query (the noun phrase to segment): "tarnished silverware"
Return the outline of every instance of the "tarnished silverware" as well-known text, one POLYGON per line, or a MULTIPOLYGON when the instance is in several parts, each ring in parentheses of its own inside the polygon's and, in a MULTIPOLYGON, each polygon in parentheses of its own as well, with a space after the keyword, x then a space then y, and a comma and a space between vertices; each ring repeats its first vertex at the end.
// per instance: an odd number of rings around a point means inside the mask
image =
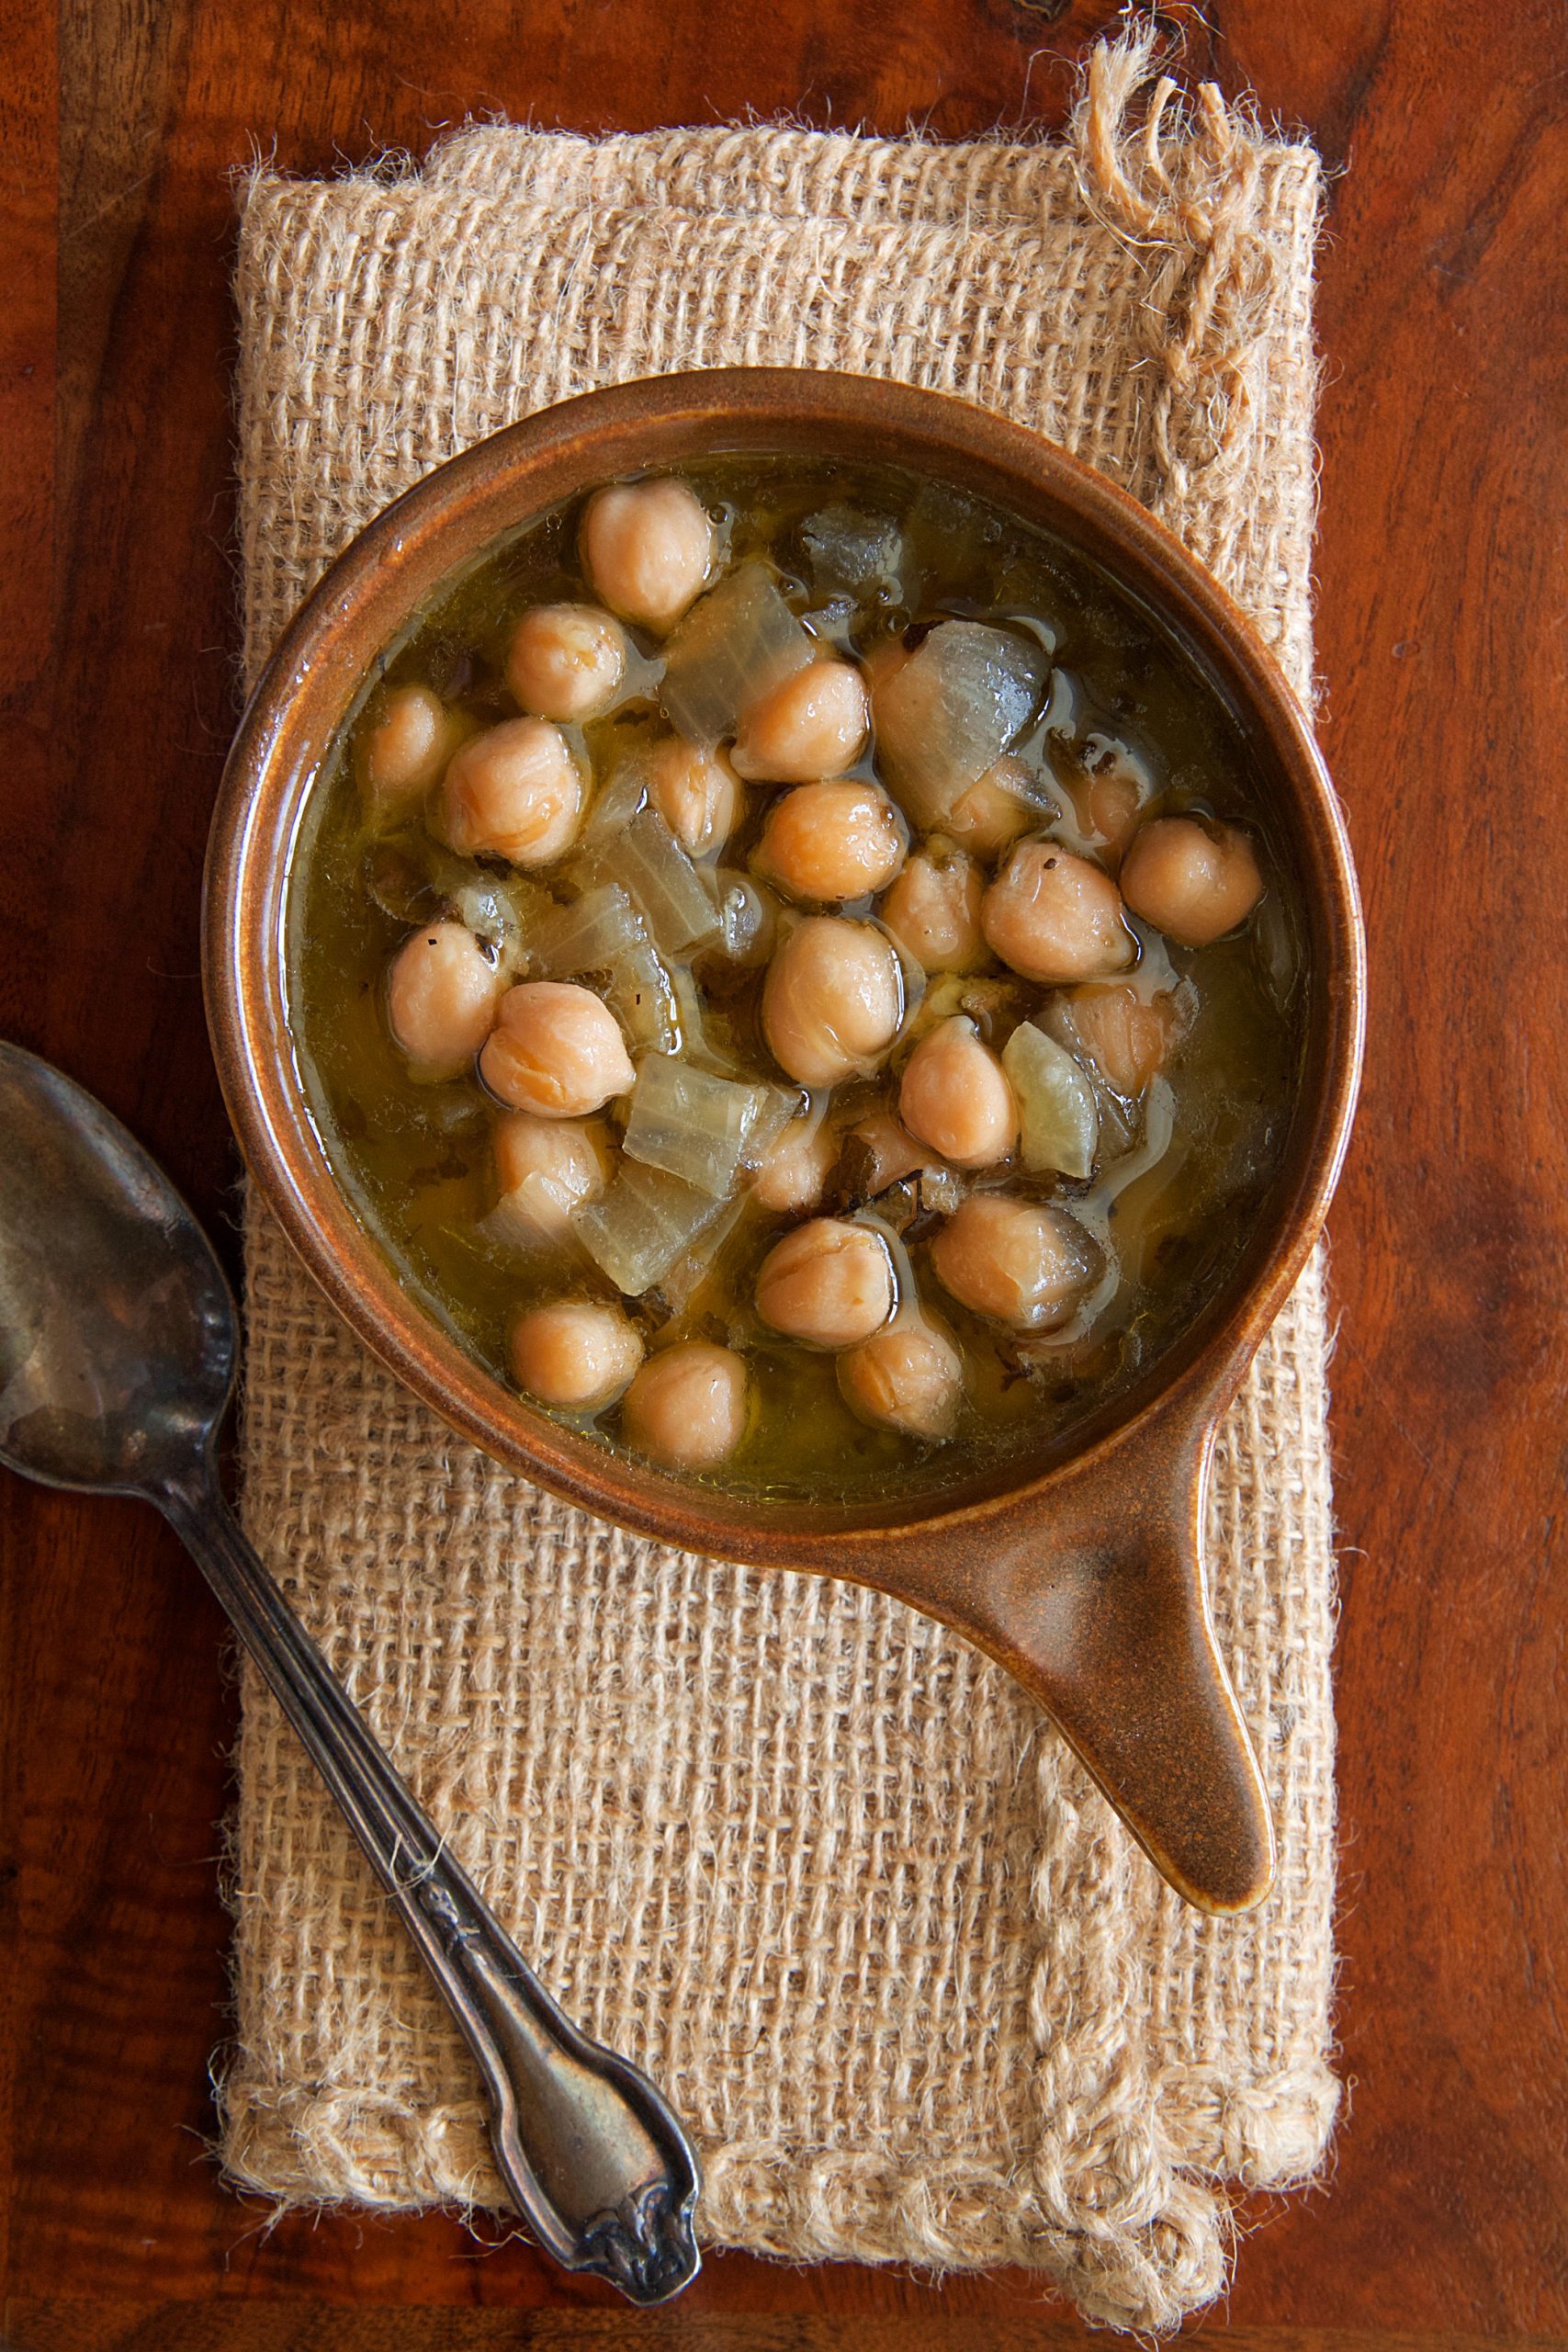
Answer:
POLYGON ((161 1509, 195 1557, 319 1770, 400 1915, 479 2063, 490 2098, 492 2148, 510 2197, 541 2245, 566 2268, 598 2272, 637 2304, 655 2305, 680 2292, 700 2267, 693 2216, 701 2181, 695 2156, 666 2100, 636 2067, 580 2032, 541 1984, 379 1747, 230 1513, 218 1484, 213 1445, 233 1388, 239 1343, 232 1297, 205 1234, 149 1156, 94 1098, 45 1062, 0 1042, 0 1463, 48 1485, 142 1497, 161 1509))

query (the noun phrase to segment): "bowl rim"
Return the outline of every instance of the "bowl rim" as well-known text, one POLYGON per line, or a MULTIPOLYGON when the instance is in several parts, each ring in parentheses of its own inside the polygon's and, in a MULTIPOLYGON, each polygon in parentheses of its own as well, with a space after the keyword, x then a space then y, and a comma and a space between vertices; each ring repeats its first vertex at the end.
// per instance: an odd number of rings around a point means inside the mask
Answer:
POLYGON ((220 1085, 247 1165, 293 1249, 336 1310, 378 1358, 463 1437, 558 1497, 658 1540, 739 1559, 857 1573, 857 1555, 878 1532, 985 1538, 987 1521, 1048 1504, 1053 1480, 1174 1411, 1213 1426, 1305 1264, 1334 1193, 1353 1116, 1364 1036, 1365 952, 1359 897, 1342 813, 1305 712, 1254 627, 1212 574, 1130 493, 1039 434, 955 396, 881 379, 795 368, 725 368, 636 379, 577 396, 509 426, 441 465, 386 507, 337 557, 286 628, 247 701, 215 802, 204 883, 202 965, 209 1023, 220 1085), (597 482, 732 450, 787 449, 793 433, 798 451, 870 457, 955 479, 1072 540, 1196 650, 1239 716, 1256 755, 1287 788, 1284 809, 1313 933, 1303 1102, 1257 1231, 1220 1292, 1130 1385, 1048 1453, 1023 1452, 982 1479, 916 1494, 906 1503, 811 1505, 768 1502, 652 1471, 554 1421, 504 1389, 403 1285, 339 1187, 315 1129, 289 1038, 285 960, 288 860, 320 761, 379 652, 440 583, 503 534, 597 482))

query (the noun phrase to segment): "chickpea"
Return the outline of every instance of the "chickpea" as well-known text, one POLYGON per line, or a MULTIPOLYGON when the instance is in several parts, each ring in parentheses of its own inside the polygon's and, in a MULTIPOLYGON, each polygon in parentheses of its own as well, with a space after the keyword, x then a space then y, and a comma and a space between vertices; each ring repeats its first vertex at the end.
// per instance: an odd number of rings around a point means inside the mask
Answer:
POLYGON ((1104 977, 1125 968, 1136 957, 1136 942, 1125 923, 1118 888, 1100 868, 1044 838, 1020 842, 983 898, 982 924, 987 944, 1001 959, 1030 980, 1055 982, 1104 977))
POLYGON ((607 1149, 603 1132, 581 1121, 544 1119, 524 1111, 502 1114, 495 1128, 493 1153, 499 1194, 498 1218, 508 1238, 563 1245, 571 1238, 571 1216, 577 1206, 604 1193, 607 1179, 607 1149))
POLYGON ((583 811, 585 783, 570 749, 556 726, 541 718, 527 717, 502 722, 468 740, 447 767, 444 790, 445 829, 451 846, 462 854, 494 854, 522 867, 541 867, 562 856, 574 842, 583 811))
POLYGON ((681 617, 704 585, 715 556, 714 534, 707 514, 690 487, 674 477, 604 488, 590 498, 581 525, 581 551, 591 581, 604 603, 622 617, 662 635, 681 617))
POLYGON ((388 1011, 393 1036, 418 1073, 432 1077, 456 1073, 478 1054, 493 1028, 505 983, 474 935, 460 923, 442 921, 413 933, 396 956, 389 975, 388 1011))
POLYGON ((838 1140, 824 1122, 803 1118, 793 1121, 777 1139, 753 1178, 751 1192, 760 1206, 775 1214, 791 1215, 816 1208, 820 1203, 839 1153, 838 1140))
POLYGON ((1157 819, 1139 830, 1121 868, 1122 892, 1134 911, 1180 944, 1191 947, 1204 946, 1238 927, 1260 899, 1264 887, 1252 846, 1245 834, 1234 827, 1188 816, 1157 819))
POLYGON ((643 1344, 634 1327, 617 1307, 592 1302, 565 1300, 523 1311, 514 1320, 509 1337, 509 1359, 516 1385, 547 1406, 581 1411, 599 1410, 626 1390, 643 1357, 643 1344))
POLYGON ((1133 988, 1123 985, 1087 985, 1068 991, 1066 999, 1079 1040, 1111 1090, 1130 1100, 1140 1096, 1165 1059, 1176 1025, 1175 1011, 1168 997, 1162 995, 1148 1002, 1140 999, 1133 988))
POLYGON ((802 785, 785 795, 773 807, 752 862, 758 873, 795 899, 830 902, 868 896, 885 888, 897 872, 905 854, 904 827, 893 803, 875 785, 842 780, 802 785))
POLYGON ((970 1170, 996 1165, 1012 1152, 1019 1136, 1019 1106, 998 1057, 981 1040, 972 1019, 954 1015, 938 1023, 917 1045, 902 1074, 898 1108, 903 1124, 916 1139, 925 1142, 954 1166, 970 1170))
POLYGON ((756 1306, 763 1321, 788 1337, 825 1349, 842 1349, 867 1338, 887 1321, 897 1301, 892 1264, 884 1238, 871 1227, 821 1216, 795 1228, 775 1244, 762 1262, 757 1276, 756 1306))
POLYGON ((913 1318, 891 1326, 839 1356, 836 1367, 838 1385, 846 1403, 861 1420, 928 1440, 942 1440, 952 1436, 963 1394, 961 1359, 947 1340, 929 1324, 913 1318))
POLYGON ((712 1468, 732 1454, 745 1434, 750 1406, 750 1384, 744 1361, 731 1350, 710 1342, 694 1341, 674 1344, 655 1354, 640 1368, 626 1393, 623 1411, 627 1442, 666 1466, 682 1471, 712 1468))
POLYGON ((869 1074, 886 1053, 898 1031, 904 1010, 902 972, 893 945, 873 926, 836 917, 812 917, 799 922, 774 951, 763 985, 761 1018, 767 1044, 784 1070, 806 1086, 830 1086, 854 1073, 869 1074))
POLYGON ((436 782, 457 741, 459 729, 434 693, 423 685, 408 685, 390 692, 367 740, 365 757, 365 777, 374 799, 389 808, 419 798, 436 782))
POLYGON ((909 859, 886 893, 879 912, 889 929, 927 972, 971 970, 986 957, 980 922, 983 885, 978 868, 967 854, 941 839, 934 839, 909 859))
POLYGON ((722 844, 738 825, 744 808, 745 793, 732 764, 723 753, 672 736, 660 743, 649 757, 647 773, 649 799, 672 833, 694 857, 722 844))
POLYGON ((1114 856, 1122 854, 1136 825, 1149 789, 1145 779, 1125 759, 1116 758, 1071 786, 1071 795, 1080 825, 1084 831, 1102 842, 1114 856))
POLYGON ((984 858, 996 857, 1040 821, 1040 808, 1033 796, 1035 780, 1023 762, 1005 754, 960 795, 942 820, 944 832, 976 855, 984 858))
POLYGON ((931 1261, 939 1279, 954 1297, 981 1315, 1018 1330, 1050 1330, 1067 1321, 1104 1271, 1104 1257, 1099 1244, 1077 1219, 1055 1205, 1039 1206, 998 1193, 971 1193, 930 1244, 931 1261))
POLYGON ((537 605, 523 615, 513 635, 506 661, 506 681, 522 709, 550 721, 575 722, 600 716, 615 703, 626 670, 627 645, 624 631, 608 613, 580 602, 537 605))
POLYGON ((869 700, 860 673, 848 662, 826 657, 801 667, 743 712, 732 754, 737 771, 743 777, 785 783, 808 783, 843 775, 864 749, 869 725, 869 700))
POLYGON ((504 1104, 550 1119, 584 1117, 631 1089, 637 1076, 618 1024, 605 1005, 586 988, 571 983, 526 982, 512 987, 501 1001, 496 1025, 479 1057, 479 1071, 486 1085, 504 1104))

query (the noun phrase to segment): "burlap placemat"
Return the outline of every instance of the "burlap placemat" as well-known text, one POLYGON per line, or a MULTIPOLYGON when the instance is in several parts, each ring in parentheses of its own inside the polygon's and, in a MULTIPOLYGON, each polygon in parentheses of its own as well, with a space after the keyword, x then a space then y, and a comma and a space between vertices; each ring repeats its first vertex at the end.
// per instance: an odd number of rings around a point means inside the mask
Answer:
MULTIPOLYGON (((1278 1810, 1279 1886, 1245 1921, 1206 1922, 1167 1893, 1051 1730, 998 1673, 949 1633, 869 1592, 702 1562, 624 1535, 543 1496, 461 1444, 363 1353, 255 1210, 250 1215, 244 1507, 249 1530, 463 1860, 572 2014, 659 2079, 701 2143, 707 2239, 799 2257, 1043 2267, 1088 2311, 1124 2325, 1168 2326, 1224 2284, 1228 2183, 1298 2183, 1319 2160, 1337 2098, 1328 2052, 1332 1880, 1331 1565, 1321 1272, 1314 1264, 1264 1350, 1221 1437, 1209 1532, 1215 1616, 1278 1810)), ((261 174, 246 190, 240 255, 242 506, 250 672, 323 566, 378 509, 442 458, 521 415, 593 385, 683 367, 776 361, 885 373, 963 393, 1052 435, 1142 496, 1221 574, 1307 691, 1314 373, 1309 313, 1320 173, 1312 151, 1263 139, 1206 89, 1179 107, 1136 42, 1100 52, 1068 139, 1052 145, 888 143, 755 127, 591 141, 501 127, 464 131, 415 168, 300 187, 261 174)), ((221 2089, 230 2175, 282 2200, 484 2206, 495 2192, 473 2069, 303 1756, 247 1674, 233 1868, 239 2018, 221 2089)))

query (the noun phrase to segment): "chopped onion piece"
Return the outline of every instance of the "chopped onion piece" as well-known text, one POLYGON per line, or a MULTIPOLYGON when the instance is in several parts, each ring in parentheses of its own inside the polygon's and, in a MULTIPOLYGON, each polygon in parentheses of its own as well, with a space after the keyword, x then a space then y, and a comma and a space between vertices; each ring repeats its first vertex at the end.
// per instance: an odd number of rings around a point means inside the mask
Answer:
POLYGON ((716 1221, 702 1236, 699 1247, 687 1252, 658 1283, 655 1305, 662 1306, 673 1318, 687 1315, 698 1295, 710 1284, 719 1285, 726 1272, 727 1247, 746 1210, 746 1197, 740 1194, 725 1204, 716 1221))
POLYGON ((654 1052, 640 1063, 623 1147, 628 1158, 672 1174, 713 1195, 728 1197, 736 1188, 747 1136, 757 1114, 756 1089, 695 1068, 682 1058, 654 1052))
POLYGON ((1254 915, 1254 929, 1268 989, 1278 1010, 1288 1011, 1300 975, 1301 956, 1292 917, 1277 889, 1268 891, 1254 915))
POLYGON ((788 1125, 802 1114, 807 1099, 800 1090, 789 1091, 761 1080, 750 1088, 755 1103, 743 1142, 742 1159, 749 1168, 760 1167, 788 1125))
POLYGON ((1092 1172, 1098 1142, 1099 1124, 1094 1086, 1063 1045, 1027 1021, 1015 1029, 1002 1053, 1002 1063, 1019 1101, 1021 1114, 1021 1150, 1025 1165, 1033 1171, 1055 1170, 1074 1178, 1088 1178, 1092 1172))
POLYGON ((558 910, 548 892, 521 875, 502 879, 475 869, 475 876, 448 893, 445 902, 452 916, 482 943, 501 974, 509 979, 536 968, 532 945, 542 925, 558 910))
POLYGON ((694 1067, 716 1076, 732 1079, 744 1078, 744 1069, 738 1056, 708 1036, 701 991, 689 967, 676 964, 670 972, 679 1013, 682 1054, 694 1067))
POLYGON ((514 870, 495 882, 494 888, 512 911, 522 932, 524 947, 531 952, 533 938, 541 923, 556 911, 557 903, 548 889, 524 874, 514 870))
POLYGON ((660 695, 664 710, 675 728, 692 741, 710 746, 735 733, 741 711, 815 658, 819 649, 790 608, 768 570, 756 561, 741 564, 696 604, 668 640, 660 695))
POLYGON ((889 600, 901 598, 904 548, 901 530, 894 517, 844 503, 836 503, 807 515, 799 526, 798 538, 815 588, 821 593, 845 589, 862 594, 882 589, 889 600))
POLYGON ((456 919, 491 952, 497 969, 509 978, 521 968, 523 961, 522 930, 504 895, 487 880, 464 887, 451 901, 456 919))
POLYGON ((743 966, 760 959, 768 950, 776 916, 775 906, 750 877, 729 868, 716 872, 714 881, 719 928, 719 944, 726 957, 743 966))
POLYGON ((498 877, 472 859, 460 855, 426 833, 423 833, 410 853, 432 888, 451 903, 465 888, 493 883, 498 877))
POLYGON ((954 1215, 965 1196, 964 1180, 953 1170, 923 1168, 899 1179, 873 1196, 878 1212, 892 1227, 911 1241, 928 1237, 941 1221, 954 1215))
POLYGON ((502 879, 485 875, 458 890, 451 902, 457 918, 494 952, 498 968, 508 978, 539 969, 536 942, 547 924, 560 910, 547 890, 519 873, 502 879))
POLYGON ((588 890, 571 904, 554 909, 540 923, 530 944, 543 974, 553 978, 575 977, 589 971, 608 971, 626 952, 649 945, 646 926, 623 889, 606 883, 588 890))
POLYGON ((655 948, 643 918, 619 886, 604 882, 590 888, 569 906, 555 908, 536 930, 530 946, 539 969, 548 978, 573 978, 590 972, 606 975, 605 999, 622 1023, 633 1050, 674 1051, 681 1042, 680 1007, 671 976, 655 948))
POLYGON ((1028 724, 1046 679, 1049 665, 1041 647, 1008 631, 965 619, 942 621, 875 689, 874 709, 877 746, 889 780, 916 824, 928 828, 940 822, 964 791, 990 768, 1028 724))
POLYGON ((647 783, 641 761, 635 757, 626 757, 595 795, 580 838, 584 844, 594 847, 615 837, 635 819, 647 802, 647 783))
POLYGON ((367 892, 373 903, 401 924, 417 924, 430 920, 438 909, 497 948, 513 928, 509 910, 514 906, 521 919, 529 901, 514 899, 513 878, 548 906, 548 895, 522 876, 503 877, 470 859, 463 858, 423 833, 415 840, 378 841, 367 850, 362 870, 367 892))
POLYGON ((608 967, 607 1001, 619 1019, 634 1054, 649 1048, 664 1053, 678 1051, 682 1037, 680 1009, 671 972, 645 937, 621 952, 608 967))
POLYGON ((594 883, 616 885, 641 912, 657 948, 666 956, 678 956, 712 944, 720 934, 720 922, 712 890, 657 811, 644 808, 623 831, 580 861, 579 869, 594 883))
POLYGON ((653 1288, 725 1213, 726 1202, 658 1169, 625 1159, 614 1183, 601 1199, 580 1205, 573 1217, 574 1230, 597 1264, 626 1296, 639 1296, 653 1288))
POLYGON ((477 1230, 490 1241, 508 1250, 534 1253, 548 1249, 559 1250, 558 1236, 567 1226, 581 1194, 536 1170, 529 1172, 478 1222, 477 1230))

